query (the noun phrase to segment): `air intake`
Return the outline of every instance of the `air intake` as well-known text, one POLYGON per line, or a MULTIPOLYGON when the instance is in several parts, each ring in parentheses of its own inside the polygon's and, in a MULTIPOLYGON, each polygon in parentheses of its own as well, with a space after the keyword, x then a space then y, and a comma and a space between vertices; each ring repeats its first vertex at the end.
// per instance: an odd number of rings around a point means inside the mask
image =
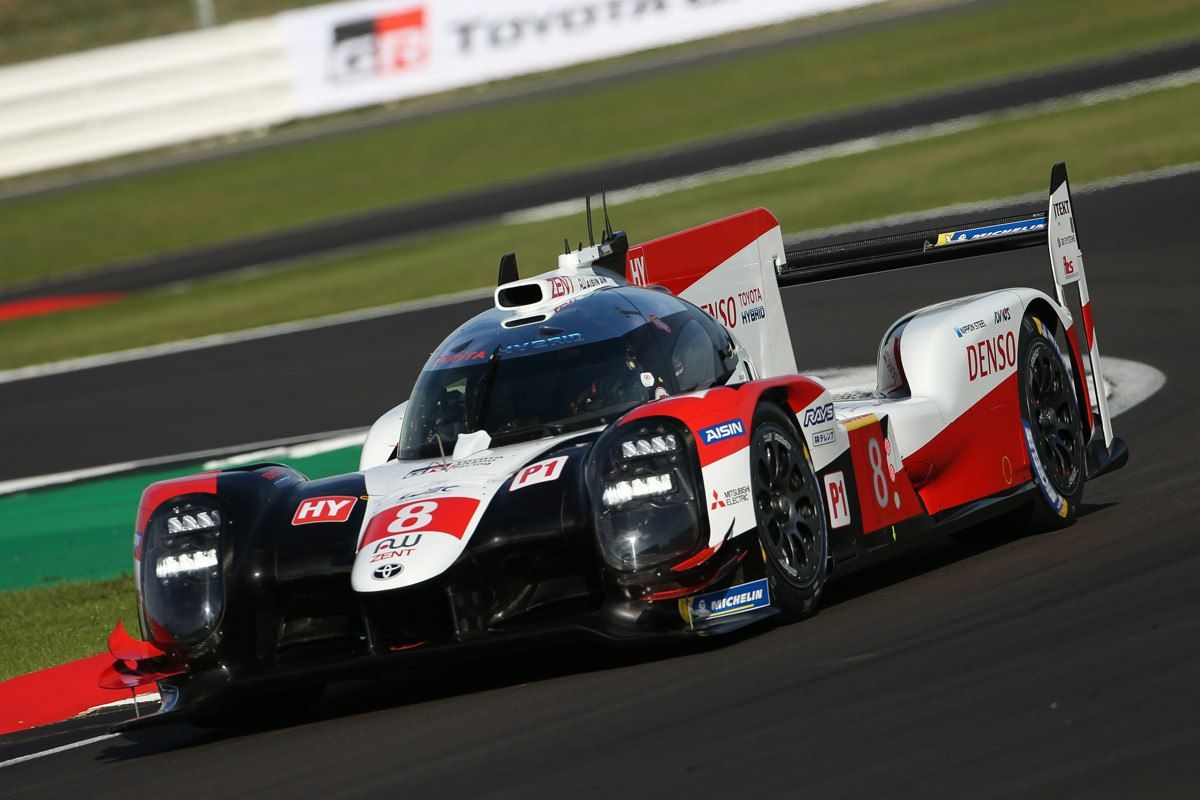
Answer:
POLYGON ((496 303, 498 308, 514 308, 539 304, 544 300, 544 286, 538 282, 530 282, 528 283, 515 283, 499 287, 496 292, 496 303))

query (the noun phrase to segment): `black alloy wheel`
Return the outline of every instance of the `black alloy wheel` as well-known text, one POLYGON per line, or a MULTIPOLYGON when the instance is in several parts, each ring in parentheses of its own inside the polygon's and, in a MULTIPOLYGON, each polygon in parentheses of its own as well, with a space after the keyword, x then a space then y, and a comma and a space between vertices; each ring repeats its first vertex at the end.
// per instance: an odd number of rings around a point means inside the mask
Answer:
POLYGON ((806 450, 792 417, 773 404, 763 404, 756 413, 752 429, 751 450, 752 494, 760 541, 764 553, 772 598, 788 617, 796 618, 812 613, 825 580, 828 549, 828 537, 823 498, 806 450))
POLYGON ((1035 481, 1039 489, 1034 511, 1034 527, 1040 529, 1065 527, 1075 520, 1083 488, 1085 474, 1085 449, 1082 417, 1072 378, 1060 350, 1051 338, 1053 334, 1034 317, 1028 317, 1022 322, 1019 383, 1022 417, 1029 427, 1035 481))

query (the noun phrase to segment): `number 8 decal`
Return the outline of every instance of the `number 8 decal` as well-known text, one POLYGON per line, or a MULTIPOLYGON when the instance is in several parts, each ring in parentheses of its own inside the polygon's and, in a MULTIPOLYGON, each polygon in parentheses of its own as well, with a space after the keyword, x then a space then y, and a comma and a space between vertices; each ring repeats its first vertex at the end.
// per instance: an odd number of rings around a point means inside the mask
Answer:
POLYGON ((865 415, 847 425, 851 446, 852 461, 864 535, 914 516, 921 511, 920 502, 900 464, 894 462, 893 447, 883 424, 873 415, 865 415))
POLYGON ((888 506, 888 477, 884 470, 884 453, 879 439, 871 438, 868 443, 868 457, 872 472, 871 480, 877 505, 882 508, 888 506))
POLYGON ((440 497, 436 500, 418 500, 383 509, 373 516, 368 524, 359 548, 389 536, 417 533, 438 533, 461 539, 469 532, 471 522, 480 504, 479 498, 465 497, 440 497))
POLYGON ((387 527, 388 533, 405 533, 426 528, 433 522, 433 513, 437 508, 437 501, 420 501, 396 507, 395 512, 395 518, 387 527))

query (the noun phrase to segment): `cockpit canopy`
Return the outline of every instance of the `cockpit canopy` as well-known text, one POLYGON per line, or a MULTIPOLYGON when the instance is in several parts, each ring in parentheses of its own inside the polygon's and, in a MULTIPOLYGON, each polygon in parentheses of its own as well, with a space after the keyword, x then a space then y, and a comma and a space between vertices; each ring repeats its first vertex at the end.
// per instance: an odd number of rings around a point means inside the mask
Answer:
POLYGON ((397 456, 410 459, 450 455, 459 436, 485 430, 497 446, 609 424, 635 406, 662 396, 724 384, 737 366, 737 352, 727 332, 697 307, 663 292, 626 286, 601 289, 524 323, 509 310, 488 309, 454 331, 431 356, 417 380, 404 417, 397 456))

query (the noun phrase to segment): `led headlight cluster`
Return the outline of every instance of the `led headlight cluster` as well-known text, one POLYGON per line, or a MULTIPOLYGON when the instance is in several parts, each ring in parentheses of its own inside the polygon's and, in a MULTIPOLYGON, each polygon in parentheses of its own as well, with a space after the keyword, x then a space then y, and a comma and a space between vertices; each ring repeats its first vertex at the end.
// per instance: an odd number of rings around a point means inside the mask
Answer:
POLYGON ((628 474, 629 478, 619 478, 605 484, 602 496, 604 506, 615 506, 637 499, 671 494, 677 484, 672 477, 671 465, 678 459, 669 457, 679 453, 679 440, 675 434, 668 433, 649 436, 629 438, 620 441, 618 460, 624 462, 655 456, 669 456, 656 461, 667 471, 648 472, 628 463, 617 474, 628 474))
POLYGON ((221 560, 227 544, 223 541, 227 521, 216 497, 195 496, 170 502, 151 517, 143 541, 141 589, 143 608, 159 645, 189 646, 199 643, 215 630, 224 606, 224 584, 221 560))
POLYGON ((597 443, 591 467, 595 521, 602 552, 608 563, 616 569, 628 572, 639 571, 690 553, 702 535, 696 488, 698 468, 687 430, 677 421, 663 418, 647 420, 609 432, 597 443))
POLYGON ((218 529, 221 523, 220 514, 215 508, 193 514, 182 514, 175 516, 171 516, 166 519, 166 531, 169 536, 184 532, 201 531, 209 531, 218 529))

